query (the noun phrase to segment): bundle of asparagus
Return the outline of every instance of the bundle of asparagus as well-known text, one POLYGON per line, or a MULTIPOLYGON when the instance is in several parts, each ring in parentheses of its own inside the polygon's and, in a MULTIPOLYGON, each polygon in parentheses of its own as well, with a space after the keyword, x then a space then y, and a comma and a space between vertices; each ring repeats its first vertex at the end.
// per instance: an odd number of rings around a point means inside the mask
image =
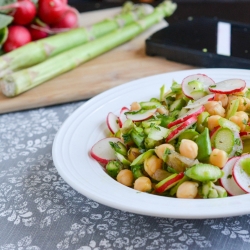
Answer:
POLYGON ((0 82, 3 94, 10 97, 15 96, 36 86, 50 79, 75 68, 79 65, 118 46, 132 39, 164 18, 173 14, 176 8, 176 4, 167 0, 158 5, 153 12, 130 24, 124 27, 117 29, 114 31, 95 40, 79 46, 68 50, 48 59, 41 63, 36 65, 4 76, 0 82))
POLYGON ((143 5, 134 5, 130 2, 126 2, 123 6, 121 12, 112 19, 106 19, 102 21, 97 23, 90 27, 82 27, 78 28, 43 39, 33 42, 28 43, 28 44, 10 52, 0 57, 0 77, 4 76, 7 73, 32 66, 41 62, 62 52, 83 44, 90 41, 98 38, 117 29, 122 26, 125 26, 139 19, 148 14, 148 9, 143 5))

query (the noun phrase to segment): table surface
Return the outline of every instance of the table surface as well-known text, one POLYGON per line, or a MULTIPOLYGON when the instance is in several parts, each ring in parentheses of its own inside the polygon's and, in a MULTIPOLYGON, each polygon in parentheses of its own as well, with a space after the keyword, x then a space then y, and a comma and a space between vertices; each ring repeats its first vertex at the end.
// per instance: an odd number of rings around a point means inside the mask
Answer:
POLYGON ((125 212, 102 205, 81 195, 71 188, 59 175, 54 165, 51 152, 53 140, 58 130, 67 117, 84 102, 75 102, 73 103, 0 115, 0 223, 1 227, 0 240, 0 250, 54 250, 58 249, 81 250, 120 249, 130 250, 135 249, 188 250, 209 249, 218 250, 243 250, 250 249, 250 215, 218 219, 192 220, 161 218, 139 215, 125 212))
POLYGON ((59 128, 75 109, 85 102, 79 101, 71 103, 4 114, 0 115, 0 246, 0 250, 54 250, 58 249, 81 250, 121 249, 130 250, 136 249, 187 250, 210 249, 217 250, 243 250, 250 249, 250 215, 217 219, 193 220, 161 218, 139 215, 125 212, 102 205, 81 195, 71 188, 59 175, 54 165, 51 152, 54 138, 59 128))

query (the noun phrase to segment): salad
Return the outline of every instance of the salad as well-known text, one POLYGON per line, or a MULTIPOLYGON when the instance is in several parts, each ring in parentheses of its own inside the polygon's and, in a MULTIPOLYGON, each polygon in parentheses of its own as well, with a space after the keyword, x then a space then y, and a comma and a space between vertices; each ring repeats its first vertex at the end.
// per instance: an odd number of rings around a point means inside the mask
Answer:
POLYGON ((122 184, 139 191, 157 195, 179 198, 217 198, 245 194, 250 192, 250 126, 249 122, 250 106, 250 90, 246 86, 246 82, 241 79, 230 79, 218 82, 203 74, 195 74, 184 78, 181 84, 173 81, 170 91, 166 90, 164 84, 160 89, 159 96, 143 101, 135 100, 129 107, 122 107, 118 116, 112 112, 107 113, 106 123, 110 131, 108 136, 95 143, 90 151, 90 155, 102 165, 107 174, 122 184))

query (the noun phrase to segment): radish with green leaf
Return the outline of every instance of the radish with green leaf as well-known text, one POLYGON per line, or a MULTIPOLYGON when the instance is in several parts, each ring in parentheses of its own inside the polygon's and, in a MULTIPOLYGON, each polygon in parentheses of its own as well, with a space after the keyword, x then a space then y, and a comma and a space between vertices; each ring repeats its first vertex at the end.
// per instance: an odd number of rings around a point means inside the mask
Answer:
POLYGON ((32 38, 30 33, 28 29, 23 26, 17 25, 13 25, 8 27, 8 36, 6 40, 3 45, 3 49, 5 52, 9 52, 26 44, 32 41, 32 38))
POLYGON ((16 2, 8 5, 2 6, 0 6, 0 11, 5 10, 9 10, 11 11, 10 15, 13 16, 14 19, 13 20, 15 24, 20 25, 26 25, 31 23, 35 17, 36 15, 36 7, 34 3, 30 0, 19 0, 16 2))

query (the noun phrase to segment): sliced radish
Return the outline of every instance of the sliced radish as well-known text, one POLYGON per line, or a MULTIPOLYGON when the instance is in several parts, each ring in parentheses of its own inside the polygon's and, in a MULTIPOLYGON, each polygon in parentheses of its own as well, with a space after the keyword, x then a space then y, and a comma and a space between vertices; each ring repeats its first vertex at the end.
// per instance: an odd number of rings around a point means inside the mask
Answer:
POLYGON ((192 117, 196 117, 197 116, 204 111, 205 111, 205 107, 203 106, 199 106, 195 108, 190 110, 182 116, 180 117, 176 120, 168 124, 168 128, 170 128, 183 122, 187 120, 192 117))
POLYGON ((142 121, 147 119, 151 117, 155 114, 157 109, 153 109, 149 110, 140 110, 137 112, 126 112, 125 114, 127 118, 127 119, 131 119, 133 121, 142 121))
POLYGON ((124 123, 127 119, 126 114, 125 116, 125 112, 127 112, 130 110, 126 107, 122 107, 121 111, 120 109, 120 114, 118 119, 120 128, 121 128, 124 123))
POLYGON ((225 166, 223 168, 224 176, 219 179, 220 183, 225 189, 229 194, 229 195, 234 196, 238 195, 245 194, 245 193, 237 184, 234 179, 232 175, 232 170, 235 164, 239 159, 241 157, 234 157, 230 159, 229 159, 225 166))
POLYGON ((109 142, 113 142, 115 143, 121 141, 119 142, 123 142, 118 138, 114 137, 110 137, 102 139, 95 144, 93 146, 90 151, 90 155, 96 160, 102 164, 107 164, 110 160, 114 160, 116 159, 115 152, 111 147, 109 143, 109 142))
POLYGON ((210 85, 214 85, 215 83, 213 80, 206 75, 202 74, 194 74, 196 75, 191 75, 183 79, 182 84, 182 90, 183 92, 188 98, 196 100, 201 98, 202 97, 201 95, 197 95, 197 90, 198 92, 203 91, 205 95, 205 92, 209 92, 208 88, 210 85), (201 83, 202 85, 202 89, 196 89, 188 84, 193 81, 197 81, 201 83))
MULTIPOLYGON (((241 156, 236 162, 233 168, 233 177, 238 186, 245 192, 248 193, 250 193, 250 176, 242 169, 244 169, 243 165, 245 160, 249 159, 249 161, 250 163, 250 154, 246 154, 246 155, 241 156)), ((249 163, 248 163, 249 167, 250 165, 249 163)))
POLYGON ((213 100, 215 96, 215 94, 210 94, 208 95, 207 95, 197 100, 192 103, 188 104, 190 105, 185 106, 186 109, 191 109, 199 107, 205 104, 209 101, 213 100))
POLYGON ((110 112, 109 111, 107 118, 106 117, 106 122, 108 127, 111 132, 111 133, 115 134, 120 128, 119 123, 119 119, 114 113, 110 112))
POLYGON ((182 172, 178 174, 173 174, 170 176, 164 179, 157 184, 156 183, 155 190, 158 193, 162 193, 169 189, 176 184, 184 177, 184 173, 182 172))
POLYGON ((184 131, 190 127, 197 122, 197 117, 195 116, 190 117, 188 120, 187 120, 182 123, 176 128, 171 132, 170 133, 166 139, 166 142, 169 142, 177 137, 184 131))
POLYGON ((235 154, 239 153, 241 154, 243 150, 243 143, 239 133, 240 132, 234 131, 234 135, 235 141, 234 139, 235 143, 233 149, 230 155, 229 156, 229 157, 233 157, 235 154))
POLYGON ((209 85, 209 91, 213 93, 228 94, 236 93, 241 91, 245 89, 246 85, 246 83, 244 80, 238 79, 229 79, 213 84, 212 83, 210 87, 209 85))

